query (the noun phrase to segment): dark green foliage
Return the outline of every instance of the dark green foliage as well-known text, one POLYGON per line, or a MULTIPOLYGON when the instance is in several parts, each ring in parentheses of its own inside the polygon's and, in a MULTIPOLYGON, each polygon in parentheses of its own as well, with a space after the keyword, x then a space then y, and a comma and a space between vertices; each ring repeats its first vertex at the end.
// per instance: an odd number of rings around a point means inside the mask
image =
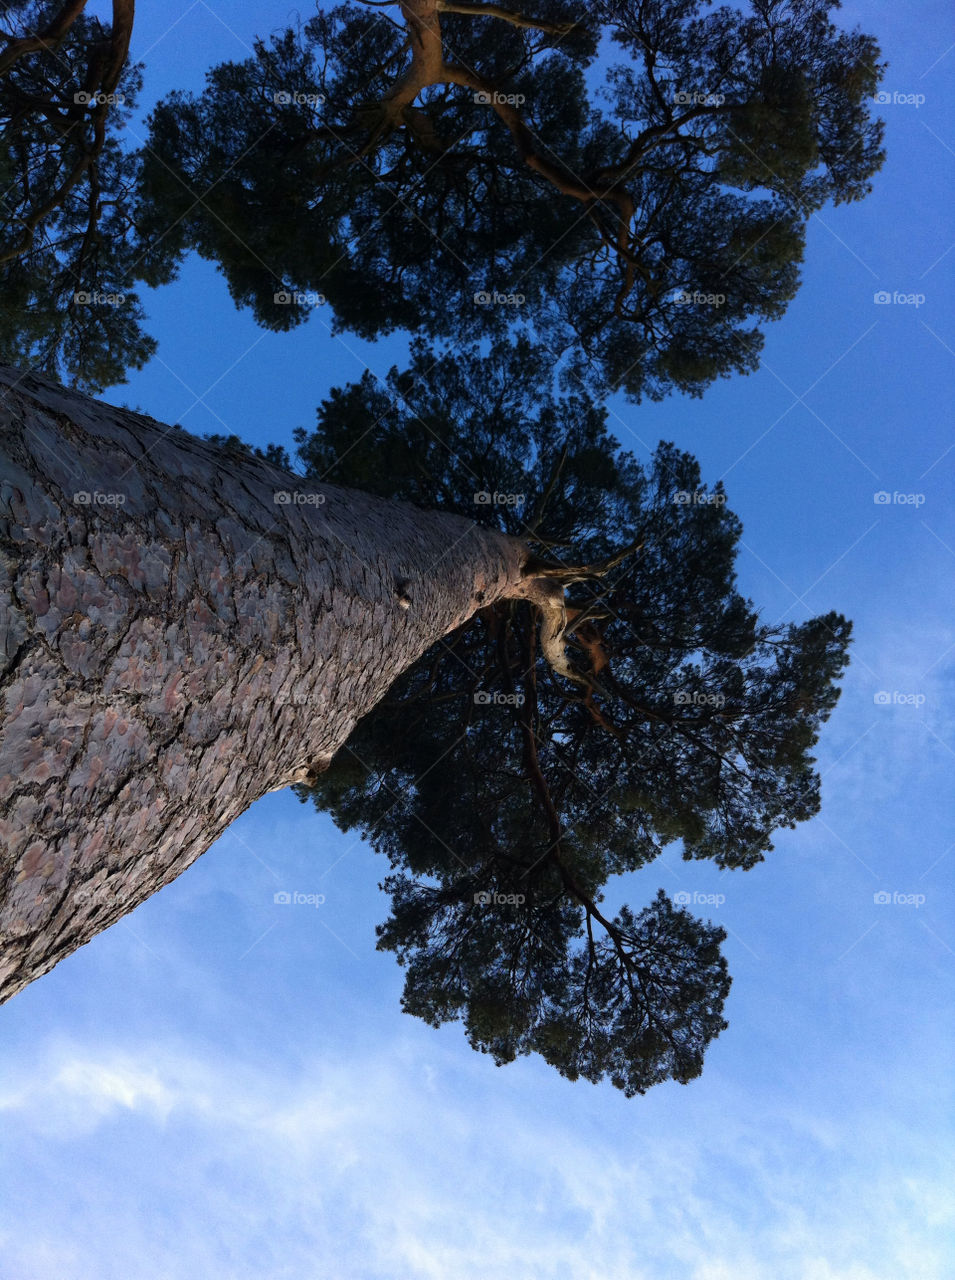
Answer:
MULTIPOLYGON (((138 256, 132 233, 131 205, 139 163, 124 146, 123 129, 140 87, 140 68, 125 63, 128 30, 105 30, 98 19, 81 13, 51 47, 22 54, 0 73, 0 342, 0 362, 33 367, 95 393, 124 379, 127 369, 142 367, 156 346, 142 331, 143 311, 135 290, 138 256)), ((62 6, 30 1, 0 6, 0 28, 23 37, 46 30, 62 6)))
MULTIPOLYGON (((132 283, 163 284, 191 248, 220 265, 235 301, 271 329, 290 329, 320 304, 335 324, 371 337, 399 328, 456 341, 453 353, 414 342, 409 369, 334 390, 297 444, 309 477, 459 513, 529 541, 539 581, 563 587, 569 663, 543 657, 545 625, 527 600, 487 605, 400 678, 305 797, 390 857, 391 914, 378 938, 407 968, 403 1007, 435 1026, 460 1018, 472 1044, 502 1063, 535 1051, 570 1079, 609 1080, 629 1096, 665 1079, 692 1080, 719 1031, 730 980, 719 948, 725 932, 675 907, 662 891, 640 912, 601 909, 609 877, 639 871, 671 844, 685 857, 745 870, 762 860, 776 831, 812 817, 820 805, 812 747, 837 698, 851 627, 838 613, 775 628, 736 590, 735 561, 741 530, 720 486, 704 487, 696 459, 664 442, 645 466, 621 449, 587 388, 621 387, 633 398, 700 392, 717 377, 756 368, 762 340, 757 323, 780 316, 797 288, 807 217, 826 202, 860 199, 882 161, 880 125, 868 113, 882 70, 874 40, 831 24, 832 0, 751 0, 745 9, 687 0, 579 4, 538 0, 528 29, 494 17, 441 13, 442 43, 421 25, 412 36, 380 6, 342 5, 210 72, 206 94, 172 96, 152 113, 149 148, 132 156, 120 144, 140 73, 125 63, 128 29, 103 30, 95 18, 75 15, 50 47, 0 59, 0 361, 33 365, 98 391, 150 356, 132 283), (563 355, 563 395, 550 374, 563 355)), ((35 1, 0 5, 8 29, 43 30, 56 6, 35 1)), ((289 457, 273 445, 253 453, 284 471, 289 457)), ((225 455, 249 451, 236 436, 214 436, 225 455)))
POLYGON ((392 863, 393 912, 379 939, 409 964, 404 1006, 433 1023, 463 1017, 472 1042, 502 1061, 535 1050, 569 1076, 608 1077, 631 1093, 669 1075, 684 1080, 699 1072, 704 1046, 719 1030, 728 980, 717 950, 722 931, 696 922, 660 897, 647 912, 604 919, 598 904, 609 876, 635 871, 677 841, 683 857, 745 870, 763 859, 775 831, 811 817, 820 805, 811 749, 837 698, 851 628, 837 613, 780 628, 764 624, 735 587, 734 562, 741 529, 719 485, 706 489, 694 458, 664 443, 644 468, 608 434, 604 412, 583 396, 554 396, 545 351, 521 340, 441 355, 418 344, 408 371, 392 370, 384 390, 369 377, 333 393, 319 410, 317 432, 300 434, 300 453, 311 477, 459 512, 538 542, 543 564, 571 547, 573 564, 595 564, 630 543, 641 548, 602 577, 566 573, 570 639, 580 685, 555 673, 539 654, 535 610, 518 600, 487 607, 399 678, 385 701, 364 719, 310 795, 344 828, 357 827, 392 863), (497 903, 474 904, 482 891, 502 895, 497 903), (475 503, 475 493, 505 500, 475 503))
POLYGON ((757 323, 780 316, 798 286, 807 217, 826 202, 859 199, 882 162, 881 125, 868 114, 883 69, 872 37, 840 31, 830 22, 831 0, 753 0, 743 8, 683 0, 585 5, 543 1, 517 7, 537 20, 577 22, 570 34, 515 27, 497 17, 441 13, 441 42, 426 55, 390 9, 344 4, 255 47, 254 57, 214 68, 203 95, 174 94, 153 112, 140 218, 144 233, 168 254, 192 246, 221 265, 235 300, 269 328, 284 329, 306 318, 311 306, 274 301, 287 290, 324 295, 335 322, 369 337, 399 327, 458 340, 492 334, 518 317, 555 351, 577 344, 598 385, 621 387, 634 397, 660 397, 674 388, 698 395, 714 378, 755 368, 762 340, 757 323), (600 38, 626 60, 613 68, 595 54, 600 38), (475 303, 478 294, 512 301, 475 303))
POLYGON ((235 456, 250 456, 268 462, 279 471, 290 472, 292 463, 287 450, 284 446, 273 444, 262 447, 250 445, 235 434, 208 433, 202 438, 235 456))
POLYGON ((583 1077, 595 1083, 606 1077, 629 1097, 669 1078, 684 1084, 701 1073, 705 1048, 727 1025, 720 1014, 731 983, 718 946, 726 934, 674 906, 663 892, 636 917, 625 907, 612 923, 612 931, 589 946, 571 950, 570 940, 581 934, 582 912, 559 893, 517 906, 482 905, 463 893, 459 881, 441 889, 419 884, 404 876, 392 876, 383 886, 392 893, 392 917, 379 931, 379 947, 394 951, 408 968, 402 1007, 435 1027, 451 1019, 463 1019, 471 1047, 492 1054, 498 1066, 535 1051, 571 1081, 583 1077))

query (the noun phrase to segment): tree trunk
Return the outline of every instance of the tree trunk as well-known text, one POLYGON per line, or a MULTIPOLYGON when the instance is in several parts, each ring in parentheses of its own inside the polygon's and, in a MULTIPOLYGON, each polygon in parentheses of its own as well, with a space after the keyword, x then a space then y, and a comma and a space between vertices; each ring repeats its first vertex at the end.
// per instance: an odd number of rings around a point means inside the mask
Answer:
POLYGON ((259 796, 318 772, 400 673, 485 603, 526 592, 524 544, 455 516, 429 512, 333 486, 305 486, 301 479, 130 412, 118 410, 29 375, 0 369, 0 1001, 9 997, 180 874, 259 796))

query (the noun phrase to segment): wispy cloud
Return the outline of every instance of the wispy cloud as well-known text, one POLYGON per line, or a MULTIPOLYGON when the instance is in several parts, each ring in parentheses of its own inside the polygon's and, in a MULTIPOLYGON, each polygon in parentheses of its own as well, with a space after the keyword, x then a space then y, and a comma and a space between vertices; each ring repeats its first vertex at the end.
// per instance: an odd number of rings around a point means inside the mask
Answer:
POLYGON ((952 1207, 932 1185, 939 1161, 935 1152, 916 1157, 900 1132, 861 1132, 858 1115, 824 1123, 794 1115, 770 1135, 744 1095, 726 1087, 720 1115, 673 1134, 671 1106, 621 1102, 616 1132, 599 1128, 598 1091, 577 1093, 592 1124, 572 1123, 557 1110, 569 1087, 523 1072, 511 1079, 443 1050, 424 1056, 405 1039, 367 1060, 337 1064, 321 1058, 293 1080, 259 1073, 229 1061, 153 1048, 133 1051, 61 1044, 29 1079, 18 1079, 0 1101, 12 1154, 23 1161, 19 1189, 0 1220, 5 1255, 15 1260, 12 1276, 40 1280, 185 1280, 199 1273, 211 1280, 239 1275, 302 1276, 321 1271, 346 1280, 400 1276, 413 1280, 593 1277, 603 1280, 873 1280, 942 1280, 944 1263, 937 1240, 951 1221, 952 1207), (37 1132, 46 1138, 42 1167, 30 1156, 37 1132), (121 1119, 124 1139, 118 1148, 110 1142, 121 1119))

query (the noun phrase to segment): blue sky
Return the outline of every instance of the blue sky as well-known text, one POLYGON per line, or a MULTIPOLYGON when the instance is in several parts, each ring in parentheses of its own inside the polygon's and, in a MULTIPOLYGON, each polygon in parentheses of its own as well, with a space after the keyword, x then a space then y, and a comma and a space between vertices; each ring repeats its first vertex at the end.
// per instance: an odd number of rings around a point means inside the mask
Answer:
MULTIPOLYGON (((896 99, 884 105, 889 159, 868 201, 813 218, 802 290, 782 321, 770 327, 761 372, 719 384, 703 400, 611 406, 618 438, 644 458, 662 436, 698 454, 708 483, 721 477, 744 526, 740 581, 768 619, 798 620, 836 607, 855 620, 856 640, 842 700, 819 745, 824 807, 816 821, 781 836, 766 863, 744 874, 666 859, 609 887, 608 900, 642 904, 659 888, 726 899, 698 909, 728 928, 729 1029, 711 1046, 702 1078, 627 1101, 608 1085, 570 1084, 534 1058, 500 1069, 469 1049, 458 1026, 434 1031, 400 1013, 401 970, 374 949, 374 926, 386 915, 380 858, 284 792, 260 800, 189 872, 0 1009, 0 1139, 6 1189, 0 1209, 1 1280, 165 1280, 332 1276, 348 1280, 579 1280, 943 1280, 955 1273, 952 1148, 953 808, 955 633, 952 400, 955 381, 952 76, 955 38, 946 5, 919 0, 903 7, 879 1, 842 9, 879 36, 891 65, 883 87, 896 99), (280 889, 325 896, 320 906, 273 904, 280 889), (876 303, 878 293, 924 296, 924 301, 876 303)), ((176 284, 146 297, 159 357, 109 397, 196 432, 231 430, 251 442, 288 441, 332 385, 399 360, 402 346, 332 337, 318 318, 293 334, 267 335, 236 310, 211 266, 191 261, 176 284)), ((176 85, 199 87, 203 71, 290 15, 244 2, 217 9, 199 0, 138 13, 134 52, 147 63, 147 102, 176 85)))

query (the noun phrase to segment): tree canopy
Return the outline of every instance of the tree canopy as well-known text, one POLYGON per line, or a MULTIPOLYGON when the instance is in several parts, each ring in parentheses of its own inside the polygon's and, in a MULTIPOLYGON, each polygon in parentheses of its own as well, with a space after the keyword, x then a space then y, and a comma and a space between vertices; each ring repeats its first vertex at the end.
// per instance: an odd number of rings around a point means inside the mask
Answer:
POLYGON ((697 0, 581 4, 542 0, 513 5, 407 0, 400 4, 343 4, 255 46, 253 57, 212 68, 203 94, 174 93, 152 113, 139 216, 144 236, 170 255, 191 248, 220 264, 235 300, 270 329, 300 323, 320 296, 339 324, 369 337, 400 327, 456 340, 499 332, 519 318, 553 349, 578 349, 600 386, 622 388, 633 397, 660 397, 674 388, 697 395, 715 378, 755 368, 763 339, 758 324, 781 315, 798 286, 807 217, 826 203, 859 199, 882 162, 882 127, 869 111, 883 69, 875 39, 832 23, 836 0, 758 0, 715 7, 697 0))
POLYGON ((609 1078, 629 1095, 669 1076, 683 1082, 700 1073, 705 1045, 719 1032, 729 980, 719 950, 723 930, 695 919, 662 894, 637 914, 622 906, 612 917, 600 907, 609 877, 638 870, 675 844, 685 859, 709 859, 724 868, 751 868, 772 848, 772 833, 813 816, 820 803, 811 749, 838 696, 836 682, 845 665, 850 624, 836 613, 781 627, 766 624, 736 589, 734 564, 741 528, 720 485, 705 487, 694 458, 663 443, 644 467, 608 433, 605 411, 582 395, 557 397, 550 385, 545 352, 522 340, 438 354, 419 343, 407 370, 392 370, 384 389, 369 376, 332 393, 319 409, 317 430, 298 436, 309 477, 439 506, 532 539, 540 552, 539 573, 555 587, 554 600, 507 601, 484 609, 398 680, 386 700, 366 717, 309 795, 345 829, 358 828, 391 862, 392 916, 379 930, 379 943, 408 965, 404 1007, 433 1024, 463 1018, 470 1042, 502 1062, 535 1050, 569 1077, 609 1078))
POLYGON ((32 366, 94 392, 124 380, 127 369, 142 367, 156 346, 142 331, 143 312, 135 291, 138 251, 131 218, 139 162, 124 139, 124 123, 133 109, 141 83, 141 68, 127 61, 133 18, 132 0, 114 0, 110 27, 84 12, 83 2, 55 4, 40 0, 0 4, 0 279, 5 304, 0 312, 0 362, 32 366))
MULTIPOLYGON (((628 1095, 698 1075, 730 990, 721 929, 674 904, 662 890, 641 910, 603 905, 610 877, 636 874, 669 848, 725 869, 750 869, 766 856, 775 832, 810 818, 820 805, 812 748, 837 699, 851 628, 838 612, 775 627, 737 590, 735 563, 741 528, 721 485, 706 486, 695 458, 664 441, 643 465, 612 436, 599 397, 611 387, 636 399, 700 393, 716 378, 757 367, 764 321, 779 317, 797 289, 808 217, 827 203, 860 199, 882 162, 882 128, 869 109, 883 70, 875 40, 832 23, 836 0, 757 0, 717 6, 697 0, 502 5, 431 0, 342 4, 256 45, 250 58, 211 69, 205 94, 174 93, 151 113, 148 146, 134 154, 122 141, 141 75, 127 60, 133 5, 116 0, 109 30, 74 0, 0 5, 6 32, 0 58, 0 260, 6 304, 0 323, 0 359, 32 365, 96 391, 151 355, 133 283, 163 284, 191 249, 220 265, 235 301, 271 329, 290 329, 321 304, 336 325, 372 338, 399 328, 415 333, 408 368, 334 389, 296 443, 309 478, 454 512, 520 537, 534 547, 526 597, 486 605, 400 678, 313 786, 299 792, 389 857, 391 913, 377 935, 407 969, 403 1007, 434 1025, 460 1018, 472 1044, 502 1062, 536 1051, 568 1078, 609 1079, 628 1095)), ((274 445, 260 456, 282 468, 285 452, 274 445)))

